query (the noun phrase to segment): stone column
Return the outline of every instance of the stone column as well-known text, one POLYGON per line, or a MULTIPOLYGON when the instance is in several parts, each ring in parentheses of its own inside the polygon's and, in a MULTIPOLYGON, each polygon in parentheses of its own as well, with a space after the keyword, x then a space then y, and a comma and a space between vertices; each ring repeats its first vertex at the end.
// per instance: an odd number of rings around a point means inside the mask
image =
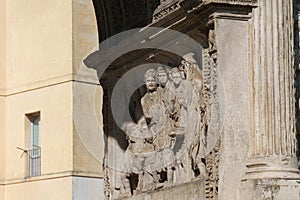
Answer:
POLYGON ((251 178, 283 178, 290 179, 299 178, 298 162, 296 156, 295 110, 294 85, 294 49, 293 18, 293 0, 260 0, 258 7, 254 10, 252 22, 250 26, 250 31, 252 31, 252 37, 250 43, 253 56, 251 62, 252 95, 251 99, 252 105, 252 117, 251 128, 252 132, 251 139, 251 158, 247 165, 248 169, 246 179, 251 178))

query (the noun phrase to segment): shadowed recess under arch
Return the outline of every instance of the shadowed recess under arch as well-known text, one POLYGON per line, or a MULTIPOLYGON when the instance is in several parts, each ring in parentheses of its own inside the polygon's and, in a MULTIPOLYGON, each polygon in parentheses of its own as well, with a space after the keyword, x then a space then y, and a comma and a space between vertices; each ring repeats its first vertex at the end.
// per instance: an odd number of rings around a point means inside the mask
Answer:
POLYGON ((153 14, 155 10, 158 6, 160 4, 160 0, 150 0, 152 1, 146 0, 93 0, 97 21, 99 37, 99 43, 106 39, 110 37, 123 31, 129 30, 135 28, 143 27, 151 23, 153 14))

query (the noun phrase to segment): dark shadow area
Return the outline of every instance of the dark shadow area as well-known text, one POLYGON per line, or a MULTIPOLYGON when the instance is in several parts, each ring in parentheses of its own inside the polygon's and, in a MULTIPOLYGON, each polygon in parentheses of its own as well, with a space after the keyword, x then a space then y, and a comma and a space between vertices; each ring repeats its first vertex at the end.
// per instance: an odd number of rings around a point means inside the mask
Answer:
POLYGON ((106 39, 110 37, 123 31, 129 30, 134 28, 143 27, 151 23, 153 14, 155 10, 158 6, 160 4, 160 0, 93 0, 97 20, 99 37, 99 43, 106 39))
POLYGON ((129 112, 132 119, 136 124, 140 119, 141 119, 143 115, 141 103, 141 98, 145 95, 146 91, 146 89, 145 85, 143 85, 134 92, 130 99, 129 106, 129 112))
POLYGON ((160 179, 159 180, 160 183, 166 182, 168 180, 167 176, 167 172, 165 171, 161 171, 159 175, 160 179))
POLYGON ((131 192, 132 196, 134 193, 134 192, 136 189, 138 185, 139 180, 138 175, 138 174, 131 173, 129 177, 131 192))

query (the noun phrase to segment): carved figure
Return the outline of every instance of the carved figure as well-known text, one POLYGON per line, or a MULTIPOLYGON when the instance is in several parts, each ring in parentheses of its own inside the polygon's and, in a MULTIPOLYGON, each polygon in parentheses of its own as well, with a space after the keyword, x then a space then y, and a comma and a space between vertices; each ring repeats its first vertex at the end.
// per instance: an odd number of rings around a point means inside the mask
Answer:
POLYGON ((156 70, 152 69, 151 69, 146 72, 144 79, 145 77, 145 84, 147 89, 147 93, 142 97, 141 102, 144 117, 145 117, 147 124, 149 128, 154 130, 154 132, 157 132, 160 127, 156 126, 159 124, 160 117, 164 116, 163 115, 160 110, 161 104, 161 96, 158 94, 157 90, 158 86, 157 78, 157 74, 156 70))
POLYGON ((194 140, 191 140, 191 145, 189 151, 189 153, 194 164, 193 169, 199 169, 200 173, 205 174, 206 172, 204 164, 202 161, 204 159, 205 151, 205 147, 206 141, 205 141, 204 112, 203 108, 204 100, 202 95, 203 83, 203 78, 201 74, 200 69, 194 57, 194 53, 189 53, 184 55, 181 64, 181 69, 185 72, 187 80, 192 84, 194 92, 193 102, 191 103, 192 107, 188 115, 195 119, 195 123, 191 123, 195 125, 195 126, 187 130, 189 132, 194 132, 194 140))
POLYGON ((165 127, 166 122, 167 118, 165 114, 165 107, 162 100, 163 96, 161 92, 163 90, 158 90, 158 86, 157 71, 154 69, 149 69, 145 74, 144 78, 146 87, 148 92, 142 97, 141 102, 144 117, 147 123, 147 127, 153 134, 153 147, 155 151, 151 153, 145 157, 144 174, 142 186, 144 192, 145 191, 157 189, 159 180, 159 176, 158 174, 163 166, 162 166, 160 161, 162 155, 158 151, 162 149, 166 146, 165 127))
POLYGON ((143 168, 143 156, 142 158, 140 154, 153 151, 152 144, 151 144, 153 136, 149 130, 142 129, 138 124, 132 123, 128 123, 126 126, 126 134, 129 144, 125 152, 125 159, 124 168, 127 172, 134 173, 139 173, 143 168))
POLYGON ((171 76, 173 83, 171 89, 175 94, 178 100, 180 107, 180 112, 179 119, 177 123, 177 130, 176 135, 177 139, 177 143, 181 142, 181 145, 178 147, 174 147, 180 149, 176 155, 177 162, 176 171, 176 177, 177 183, 186 182, 191 180, 193 176, 192 167, 191 169, 192 164, 188 154, 189 142, 191 139, 191 133, 187 130, 189 122, 187 124, 189 108, 191 104, 192 100, 192 87, 187 81, 183 79, 178 68, 173 68, 171 71, 171 76))
POLYGON ((158 78, 159 84, 158 91, 162 98, 162 102, 164 106, 165 114, 167 118, 166 119, 165 129, 166 135, 170 136, 168 137, 167 138, 168 142, 166 143, 165 147, 173 148, 175 140, 174 138, 176 129, 175 125, 178 120, 178 119, 180 112, 180 106, 177 98, 175 94, 172 90, 170 86, 171 83, 168 79, 168 75, 167 71, 164 67, 160 66, 157 70, 158 74, 158 78))
MULTIPOLYGON (((156 153, 150 157, 146 158, 146 165, 151 166, 155 166, 155 169, 152 169, 152 176, 154 176, 153 180, 157 182, 155 173, 160 173, 166 171, 168 175, 167 182, 168 180, 168 184, 172 185, 173 179, 173 170, 171 164, 174 160, 174 152, 170 149, 174 142, 173 125, 173 121, 176 117, 175 116, 179 111, 179 104, 177 103, 175 95, 171 92, 167 86, 168 80, 167 72, 163 67, 159 67, 157 71, 159 86, 156 90, 152 90, 148 90, 148 91, 142 99, 142 105, 145 115, 148 119, 150 130, 152 127, 155 134, 154 140, 153 142, 156 153), (148 108, 149 112, 146 112, 148 108), (157 113, 153 113, 154 110, 157 113), (149 120, 150 116, 152 120, 149 120), (160 123, 156 122, 159 120, 160 123)), ((149 84, 147 87, 147 82, 154 77, 148 77, 156 75, 153 70, 146 71, 145 77, 146 87, 149 89, 149 84)), ((148 169, 147 173, 151 173, 148 169)))
POLYGON ((177 128, 181 129, 182 132, 186 125, 187 115, 187 110, 188 106, 191 102, 192 93, 191 86, 187 81, 183 79, 180 72, 178 68, 173 68, 170 73, 170 76, 172 80, 172 84, 170 85, 170 89, 175 95, 178 101, 180 107, 180 111, 179 118, 177 121, 177 125, 176 123, 177 128))

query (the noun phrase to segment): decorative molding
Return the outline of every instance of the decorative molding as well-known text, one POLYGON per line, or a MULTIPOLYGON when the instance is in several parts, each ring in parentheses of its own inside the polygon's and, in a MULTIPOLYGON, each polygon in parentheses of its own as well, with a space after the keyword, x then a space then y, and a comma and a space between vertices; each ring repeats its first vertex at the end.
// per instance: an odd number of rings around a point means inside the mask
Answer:
MULTIPOLYGON (((222 10, 226 10, 230 11, 238 9, 239 10, 245 10, 246 7, 252 7, 257 5, 257 1, 255 0, 242 0, 238 1, 226 0, 209 0, 205 1, 199 0, 178 0, 174 1, 168 1, 168 3, 162 4, 158 6, 153 15, 153 23, 154 23, 181 9, 185 11, 187 14, 199 9, 203 8, 206 9, 208 5, 209 7, 211 6, 217 8, 221 8, 222 10)), ((222 12, 224 13, 219 13, 219 18, 224 18, 243 19, 247 20, 251 17, 250 16, 246 16, 243 14, 230 13, 230 12, 226 13, 222 12)), ((249 13, 249 11, 246 12, 249 13)))
POLYGON ((92 178, 96 178, 103 179, 103 175, 102 173, 94 172, 90 172, 72 171, 62 171, 64 172, 60 172, 43 174, 39 176, 27 178, 21 177, 13 179, 9 179, 3 180, 5 179, 0 179, 0 185, 10 185, 22 183, 31 182, 45 181, 46 180, 57 179, 69 177, 79 177, 92 178))
POLYGON ((221 143, 221 139, 219 139, 213 150, 206 156, 206 169, 208 174, 206 179, 205 182, 205 199, 207 200, 211 199, 212 200, 216 200, 218 199, 219 183, 219 171, 220 153, 221 143))
POLYGON ((205 3, 224 3, 228 4, 241 5, 254 5, 259 1, 257 0, 204 0, 205 3))
POLYGON ((179 5, 180 1, 178 0, 177 1, 173 1, 166 4, 162 4, 158 6, 158 8, 154 11, 153 18, 153 22, 155 22, 163 18, 177 10, 181 8, 180 3, 179 5))

